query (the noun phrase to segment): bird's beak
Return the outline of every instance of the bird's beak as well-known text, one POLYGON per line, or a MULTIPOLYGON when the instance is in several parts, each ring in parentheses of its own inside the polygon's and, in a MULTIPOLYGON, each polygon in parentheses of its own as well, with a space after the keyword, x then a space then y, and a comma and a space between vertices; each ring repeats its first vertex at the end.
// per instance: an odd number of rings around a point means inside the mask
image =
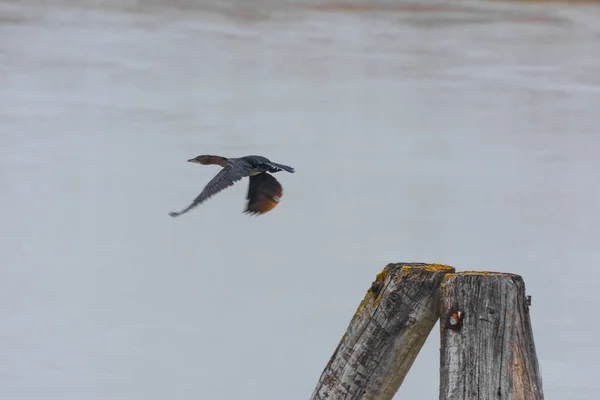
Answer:
POLYGON ((188 162, 199 163, 199 161, 194 158, 187 160, 188 162))

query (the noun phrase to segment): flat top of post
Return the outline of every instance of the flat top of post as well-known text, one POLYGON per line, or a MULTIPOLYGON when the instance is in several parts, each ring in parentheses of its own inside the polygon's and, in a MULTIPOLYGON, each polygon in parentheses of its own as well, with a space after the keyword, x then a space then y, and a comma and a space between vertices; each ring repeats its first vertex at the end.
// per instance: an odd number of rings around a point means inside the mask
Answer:
POLYGON ((512 273, 499 272, 489 271, 477 271, 471 270, 473 271, 465 271, 457 272, 452 275, 485 275, 496 276, 517 277, 521 277, 520 275, 512 273))
POLYGON ((421 269, 426 271, 437 272, 443 272, 450 273, 456 270, 452 267, 447 265, 441 264, 416 263, 415 262, 409 263, 404 263, 391 263, 386 266, 386 269, 400 269, 404 271, 415 269, 421 269))

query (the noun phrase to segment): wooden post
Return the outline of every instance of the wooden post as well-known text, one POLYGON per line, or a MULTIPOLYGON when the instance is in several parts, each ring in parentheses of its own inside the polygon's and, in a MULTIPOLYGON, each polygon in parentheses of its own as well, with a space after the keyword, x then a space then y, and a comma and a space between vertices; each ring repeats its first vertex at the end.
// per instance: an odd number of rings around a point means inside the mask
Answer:
POLYGON ((525 286, 521 277, 513 274, 478 272, 464 272, 448 275, 442 284, 440 321, 441 339, 440 400, 492 399, 537 400, 544 398, 541 377, 538 365, 529 315, 529 305, 525 293, 525 286))
POLYGON ((398 389, 430 332, 438 319, 439 307, 439 287, 445 275, 455 271, 451 266, 417 263, 388 264, 377 277, 358 308, 338 346, 324 370, 310 399, 379 400, 391 400, 398 389))

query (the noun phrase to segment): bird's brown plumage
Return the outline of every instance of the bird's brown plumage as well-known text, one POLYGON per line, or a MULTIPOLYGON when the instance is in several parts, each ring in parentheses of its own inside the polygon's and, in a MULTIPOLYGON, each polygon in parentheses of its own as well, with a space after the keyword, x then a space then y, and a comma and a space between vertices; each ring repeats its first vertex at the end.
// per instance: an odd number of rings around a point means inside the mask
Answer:
POLYGON ((263 173, 250 177, 250 180, 247 197, 247 205, 245 213, 254 214, 263 214, 272 210, 277 206, 283 194, 283 189, 279 182, 271 175, 267 173, 263 173))

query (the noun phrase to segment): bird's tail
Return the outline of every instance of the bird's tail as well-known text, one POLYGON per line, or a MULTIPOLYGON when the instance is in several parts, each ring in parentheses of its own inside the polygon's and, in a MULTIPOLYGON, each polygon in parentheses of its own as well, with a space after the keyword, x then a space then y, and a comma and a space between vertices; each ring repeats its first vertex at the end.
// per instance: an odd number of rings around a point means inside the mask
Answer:
POLYGON ((271 166, 281 170, 284 170, 290 173, 294 173, 295 171, 296 170, 292 167, 285 165, 272 162, 267 163, 271 166))

